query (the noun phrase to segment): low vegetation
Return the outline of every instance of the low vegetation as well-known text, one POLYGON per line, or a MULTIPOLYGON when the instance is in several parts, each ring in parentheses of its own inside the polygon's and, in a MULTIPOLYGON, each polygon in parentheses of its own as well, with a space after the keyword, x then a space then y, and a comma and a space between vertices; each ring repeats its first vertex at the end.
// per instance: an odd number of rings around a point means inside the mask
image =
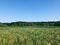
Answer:
POLYGON ((58 21, 56 22, 19 22, 5 23, 0 23, 0 45, 60 45, 60 22, 58 21))
POLYGON ((60 45, 60 28, 56 27, 55 28, 53 27, 47 28, 41 27, 43 28, 37 27, 0 27, 0 45, 60 45))

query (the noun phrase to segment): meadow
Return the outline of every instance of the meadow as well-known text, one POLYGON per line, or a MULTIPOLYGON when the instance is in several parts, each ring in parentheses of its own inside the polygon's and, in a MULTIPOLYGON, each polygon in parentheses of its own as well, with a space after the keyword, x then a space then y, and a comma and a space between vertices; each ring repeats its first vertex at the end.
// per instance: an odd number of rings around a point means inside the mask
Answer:
POLYGON ((0 45, 60 45, 60 28, 58 27, 0 27, 0 45))

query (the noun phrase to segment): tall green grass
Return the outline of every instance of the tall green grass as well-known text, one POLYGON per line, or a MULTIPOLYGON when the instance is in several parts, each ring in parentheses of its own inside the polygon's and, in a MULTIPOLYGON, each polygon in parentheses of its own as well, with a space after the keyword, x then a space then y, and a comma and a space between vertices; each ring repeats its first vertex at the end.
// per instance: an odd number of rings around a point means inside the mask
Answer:
POLYGON ((60 45, 60 28, 56 27, 50 28, 46 28, 42 27, 44 28, 34 27, 0 27, 0 45, 60 45))

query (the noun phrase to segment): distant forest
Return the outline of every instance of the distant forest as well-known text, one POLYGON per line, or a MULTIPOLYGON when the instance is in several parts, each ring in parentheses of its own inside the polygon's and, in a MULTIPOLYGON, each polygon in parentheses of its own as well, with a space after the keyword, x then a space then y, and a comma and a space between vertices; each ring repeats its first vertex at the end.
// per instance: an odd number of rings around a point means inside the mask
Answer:
POLYGON ((58 26, 59 28, 60 24, 60 21, 55 21, 51 22, 53 21, 47 22, 26 22, 18 21, 20 22, 16 22, 6 23, 0 23, 0 27, 13 26, 22 26, 20 27, 25 26, 42 26, 40 27, 44 26, 48 27, 49 26, 58 26))

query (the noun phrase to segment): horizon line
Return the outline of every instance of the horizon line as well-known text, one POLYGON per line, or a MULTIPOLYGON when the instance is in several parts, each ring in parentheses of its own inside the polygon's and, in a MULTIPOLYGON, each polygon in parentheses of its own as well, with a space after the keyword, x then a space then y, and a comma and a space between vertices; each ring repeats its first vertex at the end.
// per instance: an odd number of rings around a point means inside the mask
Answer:
POLYGON ((60 21, 12 21, 10 22, 0 22, 1 23, 8 23, 19 22, 60 22, 60 21))

